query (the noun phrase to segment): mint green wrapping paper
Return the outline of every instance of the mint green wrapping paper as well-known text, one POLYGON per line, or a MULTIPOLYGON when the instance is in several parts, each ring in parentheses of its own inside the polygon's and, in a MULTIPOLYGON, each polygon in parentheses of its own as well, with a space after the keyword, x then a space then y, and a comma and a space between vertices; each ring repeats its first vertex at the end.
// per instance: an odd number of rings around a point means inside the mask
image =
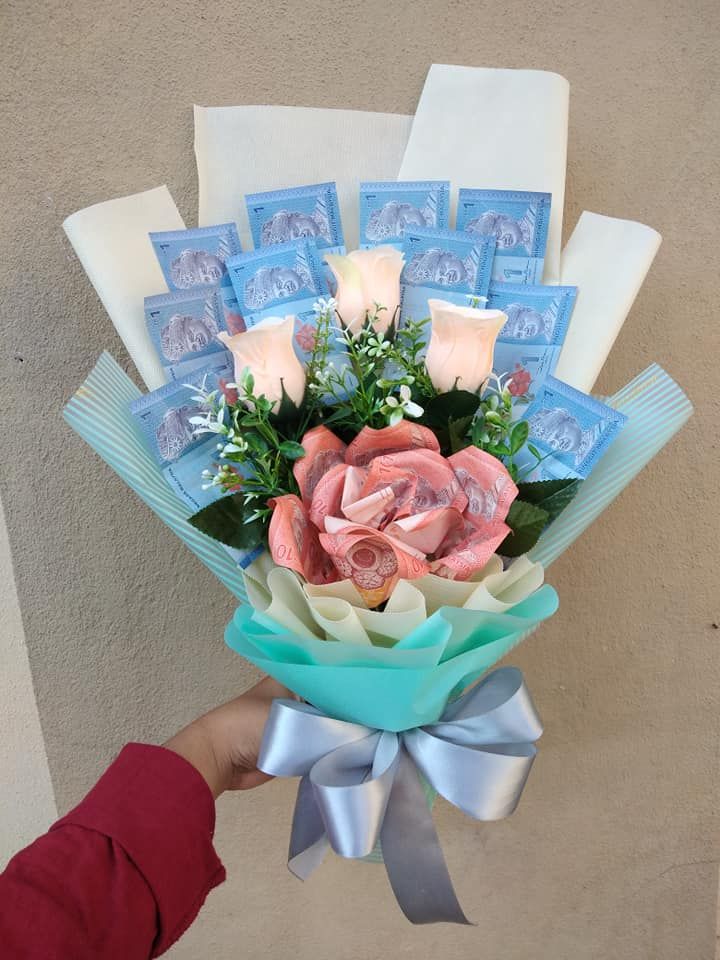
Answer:
POLYGON ((480 676, 558 608, 556 591, 546 585, 504 615, 444 607, 392 648, 377 648, 321 640, 299 647, 293 635, 280 626, 256 621, 249 605, 239 607, 225 633, 226 643, 236 652, 332 717, 396 732, 437 721, 452 694, 480 676))

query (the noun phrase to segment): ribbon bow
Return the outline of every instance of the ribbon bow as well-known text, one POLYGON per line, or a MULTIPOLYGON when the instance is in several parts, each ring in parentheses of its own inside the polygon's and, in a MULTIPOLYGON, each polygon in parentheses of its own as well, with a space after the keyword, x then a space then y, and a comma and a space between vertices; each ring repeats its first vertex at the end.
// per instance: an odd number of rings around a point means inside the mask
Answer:
POLYGON ((476 820, 494 820, 508 816, 516 808, 537 751, 534 742, 542 735, 542 726, 520 671, 510 666, 495 670, 463 696, 449 704, 438 723, 394 733, 332 718, 307 704, 288 700, 274 700, 260 750, 258 768, 273 776, 301 776, 293 818, 288 865, 293 874, 304 880, 320 863, 329 845, 340 856, 353 858, 368 856, 379 838, 386 870, 398 903, 408 919, 415 924, 438 922, 469 923, 455 894, 418 773, 442 796, 476 820))

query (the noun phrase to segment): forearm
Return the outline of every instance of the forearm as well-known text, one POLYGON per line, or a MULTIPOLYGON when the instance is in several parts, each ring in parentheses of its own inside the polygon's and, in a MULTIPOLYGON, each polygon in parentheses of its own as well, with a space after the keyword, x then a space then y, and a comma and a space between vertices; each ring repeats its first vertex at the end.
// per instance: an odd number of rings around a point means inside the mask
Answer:
POLYGON ((13 859, 0 879, 0 942, 5 956, 27 960, 95 960, 109 958, 144 960, 164 952, 192 922, 209 891, 224 879, 225 872, 213 849, 214 803, 208 785, 185 759, 164 748, 133 744, 127 747, 84 800, 45 835, 13 859))

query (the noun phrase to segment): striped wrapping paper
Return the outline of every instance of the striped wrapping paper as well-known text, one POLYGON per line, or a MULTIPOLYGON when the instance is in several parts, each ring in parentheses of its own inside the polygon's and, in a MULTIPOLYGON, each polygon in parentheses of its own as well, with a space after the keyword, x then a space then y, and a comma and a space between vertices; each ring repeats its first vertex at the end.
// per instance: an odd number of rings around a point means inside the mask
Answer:
POLYGON ((220 544, 201 533, 186 522, 192 511, 173 492, 150 454, 129 410, 130 402, 140 396, 141 392, 110 355, 104 352, 89 376, 68 403, 63 412, 66 421, 135 492, 180 538, 240 602, 248 602, 241 571, 220 544))
MULTIPOLYGON (((87 379, 65 407, 64 416, 69 424, 179 537, 230 591, 240 602, 247 602, 241 571, 220 544, 203 535, 186 521, 192 512, 174 494, 150 454, 129 412, 129 403, 140 395, 140 391, 109 354, 105 351, 87 379)), ((529 557, 547 567, 588 527, 683 425, 692 413, 692 405, 679 387, 659 365, 653 364, 606 401, 628 417, 623 430, 582 486, 579 495, 542 536, 529 557)))
POLYGON ((693 408, 689 400, 680 388, 658 364, 652 364, 613 396, 602 399, 628 417, 625 425, 590 475, 583 483, 577 496, 541 537, 528 556, 547 567, 586 529, 652 459, 691 416, 693 408))

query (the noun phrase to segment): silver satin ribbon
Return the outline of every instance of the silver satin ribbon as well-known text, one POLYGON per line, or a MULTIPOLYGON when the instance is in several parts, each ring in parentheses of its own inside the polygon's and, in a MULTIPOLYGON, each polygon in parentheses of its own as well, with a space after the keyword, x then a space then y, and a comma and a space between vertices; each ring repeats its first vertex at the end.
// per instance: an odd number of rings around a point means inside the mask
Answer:
POLYGON ((476 820, 495 820, 508 816, 516 808, 537 751, 534 742, 542 735, 542 726, 519 669, 503 666, 448 706, 438 723, 394 733, 334 719, 307 704, 289 700, 274 700, 261 746, 258 768, 274 776, 301 776, 292 825, 288 865, 293 874, 304 880, 320 863, 329 845, 338 855, 354 859, 369 855, 379 838, 386 870, 398 903, 408 919, 415 924, 439 922, 469 923, 456 896, 418 773, 441 795, 476 820))

